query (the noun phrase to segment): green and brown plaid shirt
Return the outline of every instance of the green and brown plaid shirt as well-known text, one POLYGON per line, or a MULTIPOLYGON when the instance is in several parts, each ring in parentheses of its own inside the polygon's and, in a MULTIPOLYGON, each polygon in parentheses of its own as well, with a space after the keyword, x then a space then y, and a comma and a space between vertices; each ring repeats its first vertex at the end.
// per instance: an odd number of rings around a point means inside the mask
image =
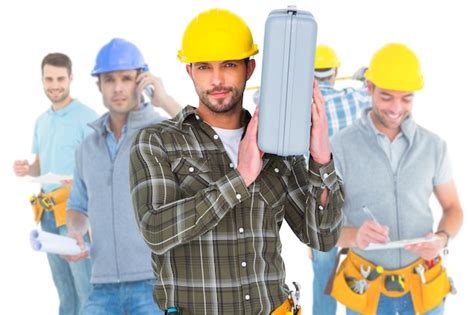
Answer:
MULTIPOLYGON (((285 270, 281 255, 280 228, 284 218, 302 243, 326 252, 336 244, 341 228, 343 195, 332 161, 323 167, 310 160, 309 172, 304 157, 281 157, 265 154, 261 173, 254 183, 247 187, 229 158, 219 137, 211 127, 200 119, 194 107, 188 106, 174 118, 141 130, 131 150, 130 177, 131 193, 136 214, 143 237, 153 252, 152 257, 153 268, 158 280, 155 286, 155 299, 163 310, 173 306, 179 307, 182 314, 268 314, 287 298, 288 290, 285 284, 285 270), (329 188, 327 207, 320 205, 320 197, 324 186, 329 188)), ((246 127, 251 117, 246 110, 242 117, 242 124, 246 127)))

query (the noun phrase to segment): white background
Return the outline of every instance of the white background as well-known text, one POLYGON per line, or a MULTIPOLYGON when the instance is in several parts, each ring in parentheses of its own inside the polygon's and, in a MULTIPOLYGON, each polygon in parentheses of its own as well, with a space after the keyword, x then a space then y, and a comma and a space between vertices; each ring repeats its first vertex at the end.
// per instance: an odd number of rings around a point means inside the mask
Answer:
MULTIPOLYGON (((0 222, 2 257, 0 262, 1 314, 57 314, 58 301, 49 271, 45 255, 30 251, 27 233, 34 227, 27 197, 38 190, 37 186, 13 176, 12 167, 14 159, 31 158, 30 153, 34 122, 37 116, 48 108, 49 103, 42 90, 40 62, 47 53, 59 51, 68 54, 73 60, 74 81, 71 94, 101 113, 104 109, 93 78, 89 75, 99 48, 114 37, 122 37, 135 43, 141 50, 154 73, 162 77, 168 92, 182 104, 198 105, 192 84, 176 57, 183 31, 190 19, 202 10, 217 7, 229 9, 242 16, 252 29, 255 40, 263 50, 264 21, 271 9, 282 8, 289 4, 297 4, 298 8, 311 11, 318 22, 318 43, 330 44, 337 52, 342 62, 340 75, 351 75, 359 66, 368 65, 372 53, 386 43, 393 41, 405 43, 417 53, 421 61, 425 78, 425 88, 415 97, 414 114, 417 122, 440 135, 447 141, 454 169, 456 181, 465 213, 464 229, 452 244, 447 266, 459 290, 458 295, 448 297, 446 314, 468 314, 469 304, 474 278, 469 258, 473 236, 471 208, 473 204, 471 192, 473 172, 472 135, 472 80, 474 51, 471 44, 474 21, 467 1, 454 0, 446 1, 368 1, 276 1, 156 1, 134 0, 70 1, 3 1, 0 5, 0 83, 3 114, 0 119, 1 152, 0 157, 1 203, 4 213, 0 222)), ((282 235, 287 271, 287 282, 298 280, 303 286, 303 303, 306 315, 311 308, 311 285, 312 273, 305 247, 285 228, 282 235)), ((257 70, 248 85, 259 85, 261 66, 260 53, 257 57, 257 70)), ((244 106, 253 111, 254 106, 249 92, 244 99, 244 106)), ((440 210, 434 201, 433 211, 439 216, 440 210)))

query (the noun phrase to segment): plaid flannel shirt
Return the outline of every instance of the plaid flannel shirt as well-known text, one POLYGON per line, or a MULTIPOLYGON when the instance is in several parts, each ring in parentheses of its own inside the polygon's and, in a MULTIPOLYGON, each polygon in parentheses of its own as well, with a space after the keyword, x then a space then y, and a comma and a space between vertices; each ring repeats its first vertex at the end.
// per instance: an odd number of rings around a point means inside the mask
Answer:
POLYGON ((368 94, 368 90, 366 85, 358 89, 352 88, 350 87, 339 90, 336 89, 327 82, 320 82, 319 85, 322 96, 323 95, 325 102, 325 109, 328 121, 328 131, 330 137, 340 130, 341 130, 350 125, 360 117, 364 108, 371 107, 371 98, 368 94))
MULTIPOLYGON (((283 157, 265 154, 263 158, 263 167, 256 181, 247 187, 227 155, 220 139, 211 127, 200 119, 194 107, 188 106, 173 119, 142 129, 131 149, 130 180, 132 198, 139 226, 145 240, 152 251, 152 264, 158 280, 155 286, 155 298, 161 309, 178 306, 182 314, 268 314, 288 297, 288 290, 285 284, 285 270, 281 255, 280 228, 284 219, 302 242, 314 248, 328 252, 336 243, 341 230, 343 194, 332 161, 326 165, 319 165, 310 159, 309 172, 303 156, 283 157), (328 200, 325 208, 319 201, 325 186, 329 189, 328 200)), ((242 116, 242 124, 246 127, 251 117, 246 110, 242 116)))

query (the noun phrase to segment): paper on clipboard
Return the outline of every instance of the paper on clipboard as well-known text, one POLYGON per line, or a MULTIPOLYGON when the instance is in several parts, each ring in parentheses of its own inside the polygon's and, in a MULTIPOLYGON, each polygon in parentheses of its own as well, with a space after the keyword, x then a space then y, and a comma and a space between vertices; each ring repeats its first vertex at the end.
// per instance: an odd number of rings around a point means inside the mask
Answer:
POLYGON ((34 183, 47 184, 54 184, 61 183, 61 181, 66 180, 72 180, 73 178, 72 176, 68 175, 60 175, 52 173, 48 173, 37 177, 32 177, 29 181, 34 183))
POLYGON ((434 241, 438 239, 438 236, 432 236, 430 237, 425 237, 410 239, 396 241, 388 242, 383 244, 379 244, 371 243, 363 250, 369 251, 370 250, 380 250, 389 249, 402 248, 408 245, 410 245, 434 241))

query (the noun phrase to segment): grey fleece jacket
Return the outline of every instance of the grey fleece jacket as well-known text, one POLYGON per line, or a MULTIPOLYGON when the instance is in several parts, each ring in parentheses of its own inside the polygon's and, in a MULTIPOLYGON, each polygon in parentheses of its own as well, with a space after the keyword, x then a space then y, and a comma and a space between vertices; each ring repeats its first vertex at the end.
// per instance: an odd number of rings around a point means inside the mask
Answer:
POLYGON ((154 279, 151 263, 151 254, 139 231, 134 214, 129 187, 129 162, 131 145, 140 129, 146 126, 160 122, 164 119, 149 105, 138 111, 131 112, 128 117, 126 134, 118 150, 116 158, 112 161, 107 147, 104 127, 104 122, 109 116, 108 112, 89 125, 95 130, 79 145, 76 155, 77 172, 84 182, 87 192, 87 212, 91 226, 93 240, 91 249, 92 271, 92 283, 114 283, 154 279))
MULTIPOLYGON (((429 205, 429 199, 432 194, 434 186, 446 183, 451 179, 451 173, 446 171, 449 167, 446 143, 435 134, 419 126, 409 117, 403 122, 401 128, 409 143, 408 147, 401 157, 398 168, 394 174, 390 162, 382 148, 378 145, 375 133, 368 120, 371 107, 364 111, 361 118, 351 126, 336 134, 332 139, 332 146, 336 167, 344 183, 345 198, 343 210, 345 218, 345 226, 354 227, 360 227, 364 221, 370 219, 361 209, 365 205, 369 208, 380 223, 389 226, 391 241, 421 237, 433 230, 433 215, 429 205)), ((396 249, 369 251, 354 249, 357 254, 387 269, 395 269, 403 267, 418 259, 416 255, 403 249, 396 249)))

